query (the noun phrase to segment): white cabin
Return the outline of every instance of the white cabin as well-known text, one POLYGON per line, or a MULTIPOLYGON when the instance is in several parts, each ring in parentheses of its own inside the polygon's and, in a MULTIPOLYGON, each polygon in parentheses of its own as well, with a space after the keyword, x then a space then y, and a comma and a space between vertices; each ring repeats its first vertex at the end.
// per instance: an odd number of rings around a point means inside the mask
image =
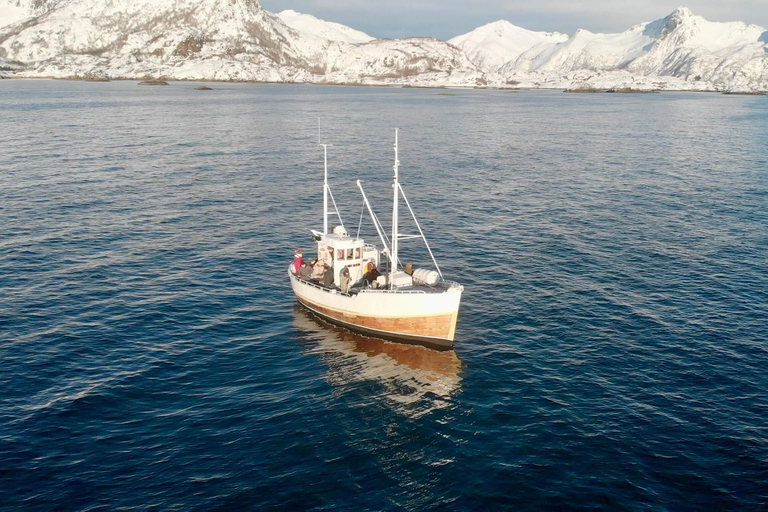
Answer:
POLYGON ((362 280, 367 264, 372 262, 379 266, 380 254, 378 248, 370 244, 366 244, 362 238, 354 238, 347 236, 346 231, 343 227, 338 226, 333 233, 325 234, 313 232, 319 239, 317 243, 318 247, 318 261, 332 262, 335 286, 339 286, 342 271, 345 267, 349 270, 352 283, 357 284, 362 280))

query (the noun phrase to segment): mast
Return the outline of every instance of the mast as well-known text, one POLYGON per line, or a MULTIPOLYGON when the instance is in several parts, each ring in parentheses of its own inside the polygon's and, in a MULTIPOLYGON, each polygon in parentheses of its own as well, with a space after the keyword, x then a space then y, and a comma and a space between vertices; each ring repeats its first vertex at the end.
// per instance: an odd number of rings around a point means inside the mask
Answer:
POLYGON ((395 154, 395 159, 393 167, 394 174, 393 179, 393 202, 392 225, 392 232, 390 258, 390 289, 394 288, 394 275, 396 271, 398 258, 398 199, 399 193, 398 172, 400 163, 398 157, 398 130, 396 127, 394 148, 395 154))
POLYGON ((320 144, 324 149, 324 170, 323 193, 323 223, 323 232, 326 236, 328 233, 328 194, 329 190, 328 181, 327 153, 327 144, 320 144))

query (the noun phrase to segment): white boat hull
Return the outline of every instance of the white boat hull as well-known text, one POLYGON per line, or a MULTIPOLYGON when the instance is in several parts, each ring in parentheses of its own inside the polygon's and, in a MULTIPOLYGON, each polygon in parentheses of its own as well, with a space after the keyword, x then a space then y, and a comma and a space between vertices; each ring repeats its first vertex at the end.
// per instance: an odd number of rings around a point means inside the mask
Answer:
POLYGON ((436 348, 448 349, 452 347, 454 338, 459 306, 462 292, 461 288, 450 288, 443 290, 427 292, 420 291, 382 290, 366 289, 352 295, 344 294, 335 289, 329 290, 318 285, 300 280, 289 271, 292 287, 299 303, 328 321, 361 333, 386 339, 424 344, 436 348))

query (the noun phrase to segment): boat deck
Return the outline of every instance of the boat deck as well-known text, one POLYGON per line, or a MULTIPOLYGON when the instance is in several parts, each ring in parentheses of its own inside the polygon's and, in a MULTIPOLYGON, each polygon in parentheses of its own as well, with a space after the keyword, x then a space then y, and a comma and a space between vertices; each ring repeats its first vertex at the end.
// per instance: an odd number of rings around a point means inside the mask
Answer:
POLYGON ((399 287, 394 290, 386 288, 375 288, 357 285, 352 286, 349 293, 342 292, 337 286, 327 287, 317 281, 303 279, 291 272, 291 277, 300 282, 328 292, 336 291, 335 292, 342 295, 353 296, 362 292, 369 293, 415 293, 434 294, 445 293, 454 283, 445 281, 438 283, 434 286, 423 284, 417 284, 399 287))

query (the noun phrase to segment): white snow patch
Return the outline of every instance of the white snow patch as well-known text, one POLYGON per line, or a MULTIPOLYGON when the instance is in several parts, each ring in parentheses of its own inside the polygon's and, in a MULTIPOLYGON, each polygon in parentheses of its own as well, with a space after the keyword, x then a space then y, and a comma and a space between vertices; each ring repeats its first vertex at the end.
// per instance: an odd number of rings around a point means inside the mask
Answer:
POLYGON ((3 2, 5 3, 0 3, 0 28, 17 22, 30 16, 27 10, 12 4, 3 2))

